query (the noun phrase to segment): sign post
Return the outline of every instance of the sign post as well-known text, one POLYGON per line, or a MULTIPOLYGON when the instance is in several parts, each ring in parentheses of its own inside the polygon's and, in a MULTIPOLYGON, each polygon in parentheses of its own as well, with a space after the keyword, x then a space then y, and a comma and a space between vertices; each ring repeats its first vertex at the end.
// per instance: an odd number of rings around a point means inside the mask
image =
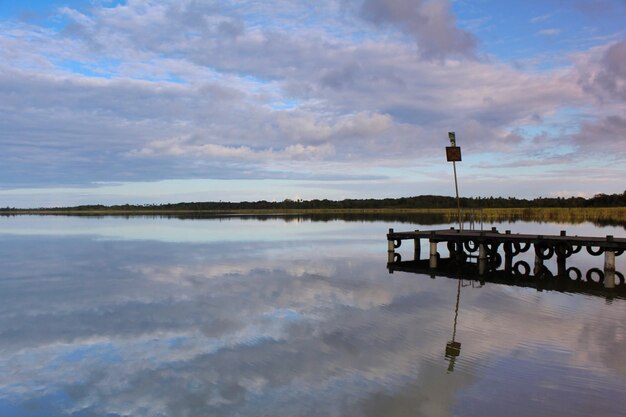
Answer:
POLYGON ((460 231, 463 227, 461 218, 460 203, 458 188, 458 185, 456 169, 456 161, 461 161, 461 148, 456 145, 455 132, 448 132, 449 139, 452 146, 446 147, 446 154, 448 162, 453 162, 454 175, 455 187, 457 203, 457 212, 460 231))

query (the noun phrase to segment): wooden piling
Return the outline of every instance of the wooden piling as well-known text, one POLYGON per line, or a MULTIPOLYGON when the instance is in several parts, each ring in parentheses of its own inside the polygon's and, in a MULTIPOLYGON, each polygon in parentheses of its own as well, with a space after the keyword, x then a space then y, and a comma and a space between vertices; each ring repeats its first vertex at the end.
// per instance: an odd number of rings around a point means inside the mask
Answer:
POLYGON ((538 255, 535 255, 534 266, 533 272, 536 276, 537 275, 540 273, 544 266, 543 261, 538 255))
POLYGON ((394 229, 393 228, 389 228, 388 243, 388 263, 393 263, 395 259, 394 260, 395 254, 395 244, 394 239, 389 236, 394 233, 394 229))
MULTIPOLYGON (((395 246, 394 239, 388 236, 388 252, 395 252, 395 246)), ((391 228, 389 230, 389 235, 393 234, 395 229, 391 228)))
POLYGON ((433 240, 430 240, 430 268, 435 269, 433 268, 437 268, 437 242, 433 240))
POLYGON ((487 260, 487 255, 485 246, 482 242, 479 245, 479 257, 478 261, 479 267, 479 275, 483 276, 486 270, 487 260))
MULTIPOLYGON (((506 271, 510 273, 512 271, 513 257, 513 250, 512 243, 510 242, 506 242, 503 244, 505 255, 505 267, 504 265, 505 271, 506 271)), ((507 229, 506 234, 510 234, 510 230, 509 232, 507 229)))
MULTIPOLYGON (((419 238, 415 238, 414 241, 414 259, 415 261, 419 261, 421 256, 421 241, 419 238)), ((418 230, 415 231, 418 232, 418 230)))
POLYGON ((605 276, 604 283, 605 288, 615 288, 615 252, 611 250, 606 250, 605 252, 604 275, 605 276))

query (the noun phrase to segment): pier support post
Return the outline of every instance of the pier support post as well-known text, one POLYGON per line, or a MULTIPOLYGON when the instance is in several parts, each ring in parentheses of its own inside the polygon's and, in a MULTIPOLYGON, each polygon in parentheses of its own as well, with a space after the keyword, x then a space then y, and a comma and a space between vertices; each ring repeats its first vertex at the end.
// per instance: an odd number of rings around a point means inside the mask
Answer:
POLYGON ((533 273, 535 274, 533 275, 538 275, 543 269, 543 260, 537 255, 535 255, 534 268, 533 273))
POLYGON ((566 277, 567 275, 566 261, 566 257, 561 255, 557 255, 557 276, 560 277, 566 277))
POLYGON ((430 240, 430 268, 433 269, 437 268, 437 242, 433 240, 430 240))
POLYGON ((605 288, 615 288, 615 252, 611 250, 606 250, 605 253, 604 276, 605 276, 604 283, 605 288))
POLYGON ((457 242, 455 245, 455 259, 461 264, 465 262, 467 258, 467 255, 464 250, 463 243, 464 242, 457 242))
MULTIPOLYGON (((415 238, 414 241, 414 259, 415 261, 419 261, 421 256, 421 239, 419 238, 415 238)), ((417 229, 416 232, 418 231, 417 229)))
MULTIPOLYGON (((388 239, 388 263, 392 263, 394 262, 395 248, 395 243, 393 239, 388 239)), ((392 234, 394 230, 395 229, 391 228, 389 230, 389 234, 392 234)))
MULTIPOLYGON (((505 254, 504 270, 508 273, 510 274, 512 270, 513 258, 513 253, 512 255, 513 250, 511 242, 505 242, 503 245, 504 250, 505 254)), ((506 231, 507 234, 510 234, 510 231, 506 231)))
POLYGON ((479 275, 484 275, 484 274, 486 270, 487 260, 487 256, 486 249, 484 243, 480 243, 479 246, 479 256, 478 261, 479 275))

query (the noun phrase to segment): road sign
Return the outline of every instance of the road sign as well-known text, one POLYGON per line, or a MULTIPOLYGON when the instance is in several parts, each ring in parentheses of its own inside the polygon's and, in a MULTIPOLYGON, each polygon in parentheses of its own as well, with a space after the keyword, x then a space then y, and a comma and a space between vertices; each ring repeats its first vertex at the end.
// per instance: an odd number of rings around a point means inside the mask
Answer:
POLYGON ((449 146, 451 147, 446 147, 446 153, 447 161, 449 162, 460 161, 462 160, 461 155, 461 148, 456 146, 449 146))

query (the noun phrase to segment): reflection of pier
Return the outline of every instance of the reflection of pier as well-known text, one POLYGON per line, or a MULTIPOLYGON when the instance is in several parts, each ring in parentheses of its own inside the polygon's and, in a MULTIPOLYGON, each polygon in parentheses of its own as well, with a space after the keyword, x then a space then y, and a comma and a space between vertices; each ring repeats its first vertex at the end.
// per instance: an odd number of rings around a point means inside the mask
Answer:
POLYGON ((453 228, 446 230, 395 232, 390 228, 388 236, 388 267, 390 272, 397 271, 419 272, 429 274, 459 277, 461 271, 464 279, 475 279, 480 281, 499 282, 542 289, 594 293, 603 292, 608 288, 626 292, 626 285, 623 274, 615 270, 615 258, 626 251, 626 239, 609 236, 603 237, 590 237, 568 236, 563 232, 558 236, 553 236, 501 233, 494 228, 490 231, 460 231, 453 228), (597 256, 604 254, 604 269, 592 268, 584 274, 579 269, 566 266, 567 259, 579 252, 584 247, 590 255, 597 256), (403 240, 414 240, 414 261, 403 261, 396 249, 401 246, 403 240), (532 247, 534 251, 534 264, 532 268, 527 262, 521 260, 514 262, 515 256, 529 251, 532 247), (430 247, 429 259, 420 261, 421 239, 428 239, 430 247), (443 259, 437 251, 438 243, 446 243, 450 257, 443 259), (556 255, 557 270, 555 274, 544 265, 544 261, 551 259, 556 255))
POLYGON ((470 263, 458 264, 454 259, 440 259, 437 269, 431 269, 428 260, 416 261, 401 261, 388 263, 387 267, 390 273, 398 271, 424 274, 434 278, 438 276, 483 283, 495 283, 536 289, 540 291, 554 291, 586 294, 607 297, 617 295, 621 297, 626 296, 626 286, 621 279, 613 288, 604 288, 602 271, 598 269, 591 269, 584 274, 577 268, 570 268, 570 278, 555 276, 546 267, 537 275, 531 274, 525 275, 514 272, 508 273, 502 269, 488 271, 480 276, 478 272, 477 264, 470 263), (577 279, 574 275, 583 277, 577 279))

